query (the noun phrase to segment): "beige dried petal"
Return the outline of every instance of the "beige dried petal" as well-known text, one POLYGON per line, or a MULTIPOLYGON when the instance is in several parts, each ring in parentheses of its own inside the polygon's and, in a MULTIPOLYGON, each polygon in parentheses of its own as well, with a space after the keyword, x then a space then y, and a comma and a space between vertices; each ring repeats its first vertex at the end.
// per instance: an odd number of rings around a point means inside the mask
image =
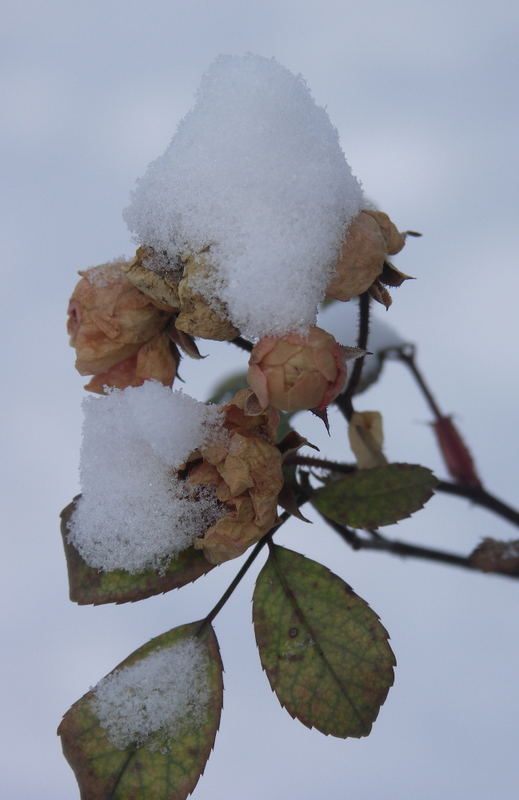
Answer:
POLYGON ((256 435, 271 441, 275 441, 280 419, 279 411, 269 406, 265 407, 258 413, 259 402, 255 394, 249 389, 242 389, 237 392, 229 403, 224 406, 225 428, 231 432, 238 432, 256 435))
POLYGON ((375 411, 366 411, 364 412, 354 412, 351 417, 348 428, 348 435, 351 448, 356 458, 358 469, 367 469, 384 465, 388 462, 382 452, 383 442, 383 434, 382 417, 380 413, 375 411))
POLYGON ((145 266, 146 262, 150 260, 153 251, 146 247, 140 247, 137 251, 135 257, 125 268, 126 277, 134 286, 150 298, 157 307, 170 312, 178 311, 180 304, 177 283, 172 279, 159 274, 145 266))
POLYGON ((341 249, 341 253, 335 268, 335 274, 331 279, 326 290, 326 298, 345 301, 359 295, 368 289, 380 274, 387 254, 387 244, 379 223, 369 212, 361 211, 354 219, 348 229, 345 241, 341 249))
POLYGON ((87 390, 101 394, 105 393, 104 387, 124 389, 129 386, 141 386, 145 381, 152 380, 159 381, 166 386, 170 386, 175 378, 178 362, 171 348, 169 338, 166 333, 160 333, 139 348, 136 354, 119 362, 106 371, 95 375, 85 387, 87 390))
POLYGON ((221 341, 229 341, 239 336, 239 330, 232 325, 227 316, 223 304, 218 304, 218 311, 211 307, 197 288, 197 284, 208 276, 212 267, 199 256, 188 258, 185 264, 183 276, 178 287, 181 310, 176 322, 176 328, 194 336, 221 341))
POLYGON ((387 254, 392 255, 400 252, 405 245, 405 234, 400 233, 389 217, 385 212, 372 210, 366 210, 363 212, 375 218, 384 236, 386 244, 387 254))

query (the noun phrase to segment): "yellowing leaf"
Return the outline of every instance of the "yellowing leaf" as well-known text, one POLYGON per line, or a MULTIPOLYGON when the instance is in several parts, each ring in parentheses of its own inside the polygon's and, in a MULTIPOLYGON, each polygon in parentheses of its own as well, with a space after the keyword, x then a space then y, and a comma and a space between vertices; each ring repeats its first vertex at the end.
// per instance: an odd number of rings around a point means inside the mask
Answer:
POLYGON ((75 507, 76 498, 61 513, 61 529, 68 571, 70 599, 79 604, 89 604, 122 603, 139 600, 156 594, 163 593, 182 586, 209 572, 215 566, 208 562, 201 552, 191 547, 179 554, 169 565, 163 574, 150 570, 135 574, 131 574, 124 570, 116 570, 108 572, 102 572, 88 565, 69 541, 67 535, 68 530, 67 526, 75 507))
POLYGON ((411 515, 415 511, 419 510, 432 495, 437 480, 429 469, 418 465, 392 463, 384 466, 361 470, 331 482, 316 491, 310 499, 317 509, 326 516, 341 524, 361 528, 370 528, 392 524, 411 515))
MULTIPOLYGON (((130 745, 123 749, 114 744, 108 730, 102 727, 96 710, 94 690, 90 691, 70 708, 58 729, 65 755, 76 776, 82 797, 86 800, 176 800, 184 800, 193 790, 204 768, 211 751, 219 724, 223 696, 222 668, 217 641, 212 628, 208 626, 197 638, 203 649, 206 696, 195 721, 188 715, 177 722, 178 732, 169 737, 159 734, 138 745, 130 745)), ((151 654, 195 637, 200 626, 200 622, 182 626, 152 640, 131 655, 115 669, 120 670, 137 664, 151 654)))
POLYGON ((255 632, 262 665, 281 704, 307 726, 339 738, 367 736, 393 681, 394 656, 388 643, 388 634, 373 611, 344 581, 320 564, 290 550, 275 545, 257 580, 253 602, 255 632))

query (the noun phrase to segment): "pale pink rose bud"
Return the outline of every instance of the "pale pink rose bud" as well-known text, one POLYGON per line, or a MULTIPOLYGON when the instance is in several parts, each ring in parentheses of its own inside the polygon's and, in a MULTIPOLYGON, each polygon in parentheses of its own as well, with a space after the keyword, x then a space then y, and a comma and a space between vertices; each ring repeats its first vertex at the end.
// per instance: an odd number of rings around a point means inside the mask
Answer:
POLYGON ((272 406, 278 409, 291 412, 306 409, 324 409, 343 390, 346 379, 346 352, 336 341, 332 335, 317 327, 311 327, 306 337, 294 333, 279 337, 265 337, 258 342, 253 349, 249 363, 248 378, 249 385, 256 395, 262 407, 272 406))
POLYGON ((136 385, 151 377, 171 384, 174 377, 176 366, 165 340, 156 338, 171 320, 171 315, 155 306, 150 298, 133 286, 125 276, 126 262, 113 262, 79 272, 82 277, 76 286, 69 303, 67 329, 70 336, 70 343, 76 350, 76 369, 83 375, 103 376, 104 384, 94 380, 87 388, 101 393, 103 385, 122 387, 136 385), (139 355, 139 351, 148 345, 147 349, 139 355), (158 370, 158 374, 147 374, 158 370))

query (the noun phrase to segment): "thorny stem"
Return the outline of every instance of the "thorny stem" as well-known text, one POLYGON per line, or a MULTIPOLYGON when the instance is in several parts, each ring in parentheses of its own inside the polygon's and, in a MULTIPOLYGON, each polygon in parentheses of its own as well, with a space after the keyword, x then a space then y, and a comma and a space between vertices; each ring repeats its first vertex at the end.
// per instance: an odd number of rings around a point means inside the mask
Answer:
POLYGON ((257 543, 231 583, 213 608, 202 621, 196 635, 200 635, 205 628, 209 626, 225 604, 239 584, 265 545, 271 541, 272 537, 277 531, 291 515, 285 511, 280 517, 279 523, 261 539, 257 543))
POLYGON ((432 393, 416 363, 415 358, 415 348, 412 346, 406 346, 401 348, 388 350, 388 355, 392 355, 405 364, 412 374, 420 388, 432 412, 438 421, 443 415, 432 393))
MULTIPOLYGON (((336 398, 335 402, 349 422, 354 411, 352 402, 352 398, 359 383, 364 363, 365 355, 355 360, 350 379, 349 379, 346 390, 336 398)), ((369 330, 370 297, 369 292, 364 292, 359 299, 359 322, 357 342, 357 347, 363 350, 367 349, 369 330)))
POLYGON ((519 512, 482 488, 463 485, 445 481, 440 481, 435 488, 439 491, 449 494, 465 497, 473 502, 494 512, 518 527, 519 525, 519 512))
MULTIPOLYGON (((435 487, 435 491, 466 498, 475 504, 494 512, 513 524, 519 527, 519 512, 515 509, 482 488, 462 485, 446 481, 439 481, 435 487)), ((300 456, 296 454, 291 454, 285 460, 285 465, 312 467, 319 469, 325 469, 335 473, 351 474, 357 469, 354 465, 342 463, 311 457, 300 456)))
MULTIPOLYGON (((355 531, 332 520, 321 514, 326 522, 355 550, 373 550, 385 552, 404 557, 412 557, 456 566, 478 572, 482 571, 469 560, 471 558, 439 550, 406 543, 398 540, 391 540, 384 537, 378 532, 369 532, 377 535, 370 539, 363 538, 355 531)), ((509 573, 498 572, 490 574, 498 574, 506 577, 518 579, 519 575, 509 573)))

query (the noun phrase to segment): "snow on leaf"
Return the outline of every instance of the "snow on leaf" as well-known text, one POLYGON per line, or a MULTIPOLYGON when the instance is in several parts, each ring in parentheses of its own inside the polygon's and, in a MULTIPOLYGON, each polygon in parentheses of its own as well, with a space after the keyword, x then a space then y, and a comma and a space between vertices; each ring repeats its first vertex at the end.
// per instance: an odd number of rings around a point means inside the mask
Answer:
POLYGON ((136 574, 131 574, 124 570, 116 570, 103 572, 89 566, 68 539, 68 523, 74 510, 76 499, 61 512, 61 531, 67 564, 70 600, 82 605, 87 604, 122 603, 139 600, 180 587, 195 580, 215 567, 205 559, 202 552, 191 547, 181 552, 168 566, 164 571, 146 570, 136 574))
POLYGON ((58 729, 65 755, 75 773, 82 797, 97 800, 184 800, 193 790, 205 767, 218 729, 223 698, 222 667, 217 640, 210 625, 198 635, 200 622, 182 626, 152 640, 131 655, 68 710, 58 729))

